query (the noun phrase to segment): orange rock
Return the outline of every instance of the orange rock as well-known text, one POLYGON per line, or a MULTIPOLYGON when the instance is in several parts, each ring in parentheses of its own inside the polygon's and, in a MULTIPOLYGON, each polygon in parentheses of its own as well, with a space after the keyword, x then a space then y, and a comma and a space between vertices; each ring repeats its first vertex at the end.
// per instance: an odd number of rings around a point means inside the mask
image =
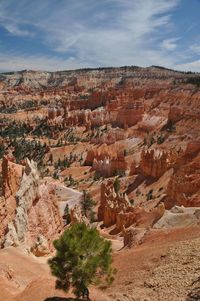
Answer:
POLYGON ((103 221, 105 227, 109 227, 115 224, 117 232, 121 232, 125 228, 129 227, 133 225, 137 227, 150 227, 160 219, 165 212, 165 208, 162 202, 158 207, 154 208, 150 211, 146 211, 144 208, 138 207, 132 207, 126 195, 114 192, 113 183, 109 180, 107 184, 102 184, 101 189, 101 203, 98 210, 98 219, 103 221))
POLYGON ((175 153, 165 151, 157 149, 155 149, 145 150, 144 147, 141 153, 141 159, 139 169, 142 174, 146 176, 150 176, 155 178, 159 178, 160 177, 169 169, 173 166, 177 159, 175 153))
POLYGON ((52 237, 57 237, 63 226, 58 207, 58 200, 50 185, 49 187, 40 181, 36 166, 34 163, 27 160, 25 167, 21 166, 9 161, 8 158, 4 157, 3 162, 3 186, 4 195, 3 202, 1 202, 0 212, 1 223, 0 239, 4 246, 8 246, 12 245, 15 246, 22 244, 31 247, 37 240, 40 234, 44 236, 49 241, 49 247, 52 246, 52 237))
POLYGON ((169 209, 175 205, 182 205, 186 207, 193 207, 200 206, 200 200, 199 196, 200 192, 200 155, 199 155, 188 163, 183 163, 175 169, 174 173, 171 178, 167 188, 167 193, 168 197, 166 201, 166 205, 169 209))
POLYGON ((9 158, 9 156, 4 156, 2 162, 2 174, 3 188, 3 195, 5 198, 9 198, 11 196, 15 195, 15 194, 19 188, 22 175, 23 167, 22 165, 16 164, 12 162, 13 158, 9 158))

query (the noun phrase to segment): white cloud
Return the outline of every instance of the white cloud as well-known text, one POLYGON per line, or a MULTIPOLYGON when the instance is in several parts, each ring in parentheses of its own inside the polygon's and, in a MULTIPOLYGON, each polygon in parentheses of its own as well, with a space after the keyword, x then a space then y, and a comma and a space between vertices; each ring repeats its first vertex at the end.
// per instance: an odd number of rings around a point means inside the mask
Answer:
POLYGON ((12 34, 12 35, 21 36, 28 36, 30 37, 35 35, 27 30, 23 30, 19 28, 16 24, 9 23, 6 25, 5 23, 4 26, 8 32, 12 34))
MULTIPOLYGON (((88 62, 92 65, 120 65, 137 64, 142 61, 142 65, 146 64, 147 66, 153 59, 147 55, 144 57, 144 51, 151 52, 155 48, 150 45, 153 34, 156 39, 156 33, 161 27, 163 31, 170 23, 170 16, 168 12, 177 5, 178 1, 169 1, 157 0, 156 4, 154 0, 138 1, 122 1, 116 0, 118 1, 109 1, 120 5, 116 13, 116 17, 111 16, 114 19, 108 27, 100 26, 94 28, 89 24, 82 22, 78 24, 76 19, 70 20, 70 24, 66 24, 66 20, 60 19, 59 23, 55 24, 53 21, 53 26, 49 26, 49 21, 46 20, 40 24, 41 27, 49 29, 46 32, 46 42, 57 51, 68 52, 66 51, 71 51, 75 53, 77 58, 88 62), (63 30, 63 28, 69 28, 69 30, 63 30)), ((166 60, 166 55, 163 53, 163 59, 166 60)), ((108 14, 106 19, 110 19, 110 15, 108 14)), ((156 50, 154 54, 158 54, 156 50)), ((162 54, 160 51, 160 57, 162 54)))
MULTIPOLYGON (((171 12, 180 2, 180 0, 103 0, 75 0, 61 1, 53 0, 37 0, 33 1, 21 0, 17 2, 17 6, 15 0, 1 0, 0 5, 0 22, 10 33, 18 35, 26 35, 30 33, 30 30, 25 31, 26 24, 35 29, 35 38, 40 32, 39 38, 52 50, 57 53, 55 57, 43 56, 43 65, 38 55, 34 55, 35 63, 30 63, 33 57, 26 55, 24 58, 22 55, 18 56, 20 62, 10 65, 16 68, 23 69, 25 64, 33 66, 32 70, 47 66, 60 68, 63 63, 66 68, 73 68, 85 66, 93 66, 149 65, 154 64, 164 65, 170 67, 174 65, 175 61, 175 57, 169 56, 168 50, 175 50, 176 46, 176 39, 172 38, 165 39, 166 31, 170 36, 170 29, 172 24, 171 17, 171 12), (75 58, 64 60, 63 56, 75 58), (160 48, 161 38, 164 46, 160 48), (11 7, 16 7, 12 11, 11 7), (23 67, 19 67, 21 62, 23 67), (40 61, 42 65, 37 65, 40 61)), ((2 69, 2 60, 0 60, 0 68, 2 69)))
POLYGON ((15 71, 22 70, 26 69, 31 70, 50 71, 59 70, 73 69, 89 67, 86 62, 80 63, 82 62, 76 62, 73 58, 69 58, 65 60, 55 56, 37 56, 35 55, 31 56, 19 55, 11 53, 9 54, 4 54, 0 53, 0 72, 15 71))
POLYGON ((200 55, 200 44, 195 44, 190 46, 190 50, 193 50, 191 51, 198 55, 200 55))
MULTIPOLYGON (((17 36, 27 36, 32 37, 34 36, 33 32, 27 31, 29 30, 23 29, 21 28, 23 24, 23 22, 18 21, 11 17, 6 15, 6 13, 4 16, 2 11, 0 11, 0 25, 4 27, 10 34, 17 36)), ((0 7, 1 9, 1 4, 0 7)))
POLYGON ((197 60, 189 62, 182 64, 177 65, 175 66, 178 70, 187 71, 200 72, 200 59, 198 60, 197 60))
POLYGON ((169 38, 171 39, 167 39, 163 40, 162 45, 161 44, 162 48, 163 48, 167 50, 172 51, 176 49, 177 47, 177 41, 181 38, 169 38))

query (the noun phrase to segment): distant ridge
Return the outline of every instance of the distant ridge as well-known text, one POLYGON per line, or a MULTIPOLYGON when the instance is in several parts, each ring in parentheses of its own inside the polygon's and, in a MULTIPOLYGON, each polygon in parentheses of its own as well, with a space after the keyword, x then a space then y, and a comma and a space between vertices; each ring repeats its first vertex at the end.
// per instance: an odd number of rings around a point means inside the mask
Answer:
POLYGON ((154 68, 155 69, 168 71, 185 74, 192 74, 197 75, 195 74, 200 74, 199 72, 185 71, 178 70, 172 69, 165 67, 161 66, 153 65, 147 67, 143 67, 132 65, 130 66, 111 67, 107 67, 83 68, 74 69, 62 70, 53 71, 39 70, 33 70, 25 69, 17 71, 1 72, 0 71, 0 75, 11 75, 19 73, 21 74, 24 73, 35 73, 39 72, 50 73, 60 73, 79 72, 87 72, 92 71, 111 70, 127 70, 125 69, 133 70, 137 70, 142 69, 140 70, 150 69, 154 68))

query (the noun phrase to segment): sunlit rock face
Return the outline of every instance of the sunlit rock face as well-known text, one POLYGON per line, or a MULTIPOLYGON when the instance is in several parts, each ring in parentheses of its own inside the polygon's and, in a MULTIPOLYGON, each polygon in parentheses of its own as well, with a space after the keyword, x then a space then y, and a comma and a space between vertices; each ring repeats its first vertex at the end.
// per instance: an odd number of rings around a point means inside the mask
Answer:
POLYGON ((19 188, 22 175, 23 167, 20 165, 13 162, 15 160, 13 156, 12 156, 7 155, 3 157, 2 164, 2 176, 3 180, 2 184, 3 196, 6 198, 8 198, 16 193, 19 188))
POLYGON ((159 178, 160 177, 169 169, 175 164, 177 156, 171 152, 167 152, 162 150, 156 149, 146 149, 148 150, 143 149, 141 155, 140 169, 141 173, 145 175, 146 176, 150 176, 155 178, 159 178))
POLYGON ((112 182, 108 182, 105 186, 104 183, 101 188, 101 203, 98 210, 98 219, 103 221, 105 227, 109 227, 115 225, 116 227, 116 231, 119 232, 123 231, 123 229, 129 227, 133 225, 136 227, 143 227, 145 228, 151 226, 159 220, 165 212, 165 208, 163 203, 156 208, 150 211, 143 209, 145 208, 132 206, 126 194, 118 193, 120 192, 115 192, 112 182))
POLYGON ((8 155, 3 157, 2 164, 2 191, 3 195, 0 199, 1 199, 0 206, 0 220, 1 224, 0 231, 0 241, 2 242, 7 225, 14 217, 16 208, 16 200, 15 195, 18 190, 19 190, 20 186, 21 178, 22 178, 23 166, 17 164, 13 162, 13 157, 8 155))
POLYGON ((58 205, 58 201, 53 190, 43 183, 40 180, 36 165, 33 161, 26 160, 26 164, 24 167, 11 162, 6 158, 3 159, 3 170, 8 172, 3 173, 4 193, 4 204, 5 208, 4 213, 4 226, 1 234, 4 247, 9 246, 16 246, 23 245, 31 247, 35 243, 37 242, 39 235, 43 235, 48 242, 49 239, 49 248, 51 239, 59 234, 62 228, 62 220, 60 216, 58 205), (16 179, 16 175, 18 175, 17 182, 16 179), (11 208, 11 202, 12 204, 12 211, 11 208))
POLYGON ((182 205, 186 207, 192 207, 199 206, 200 204, 199 194, 200 190, 200 157, 199 155, 196 157, 190 162, 186 163, 185 165, 181 165, 179 168, 175 169, 174 173, 172 176, 167 188, 168 196, 168 202, 172 204, 182 205))

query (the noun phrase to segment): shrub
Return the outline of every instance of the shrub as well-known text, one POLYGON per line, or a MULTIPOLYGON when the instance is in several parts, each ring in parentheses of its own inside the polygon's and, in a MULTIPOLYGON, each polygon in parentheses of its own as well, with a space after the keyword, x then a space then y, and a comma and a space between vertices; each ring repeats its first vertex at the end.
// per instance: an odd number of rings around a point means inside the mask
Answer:
POLYGON ((199 89, 200 85, 200 77, 198 76, 196 77, 191 77, 187 79, 186 83, 192 84, 198 87, 199 89))
POLYGON ((87 217, 90 217, 91 215, 92 209, 95 204, 95 203, 90 194, 91 193, 87 193, 84 189, 83 194, 83 198, 81 202, 82 213, 87 217))
POLYGON ((118 177, 117 177, 114 182, 113 185, 115 192, 118 193, 120 189, 120 182, 118 177))
POLYGON ((165 137, 161 135, 157 138, 157 143, 160 144, 161 144, 165 141, 165 137))
POLYGON ((18 164, 21 160, 22 160, 27 157, 30 159, 34 159, 38 164, 38 165, 42 165, 43 160, 46 153, 47 153, 48 149, 45 145, 42 146, 40 142, 41 141, 36 141, 34 140, 30 141, 23 138, 16 139, 15 137, 12 141, 10 138, 10 147, 11 145, 14 149, 13 154, 15 157, 18 164))
POLYGON ((153 199, 153 189, 149 190, 149 191, 146 196, 147 196, 147 201, 153 199))
POLYGON ((155 142, 155 140, 153 136, 150 137, 149 147, 153 145, 155 142))
POLYGON ((2 158, 5 153, 6 148, 5 147, 4 145, 0 145, 0 158, 2 158))
POLYGON ((64 216, 63 217, 67 225, 68 224, 72 221, 71 220, 69 206, 67 203, 64 210, 64 216))
POLYGON ((125 148, 124 150, 124 156, 127 156, 128 154, 128 152, 125 148))

